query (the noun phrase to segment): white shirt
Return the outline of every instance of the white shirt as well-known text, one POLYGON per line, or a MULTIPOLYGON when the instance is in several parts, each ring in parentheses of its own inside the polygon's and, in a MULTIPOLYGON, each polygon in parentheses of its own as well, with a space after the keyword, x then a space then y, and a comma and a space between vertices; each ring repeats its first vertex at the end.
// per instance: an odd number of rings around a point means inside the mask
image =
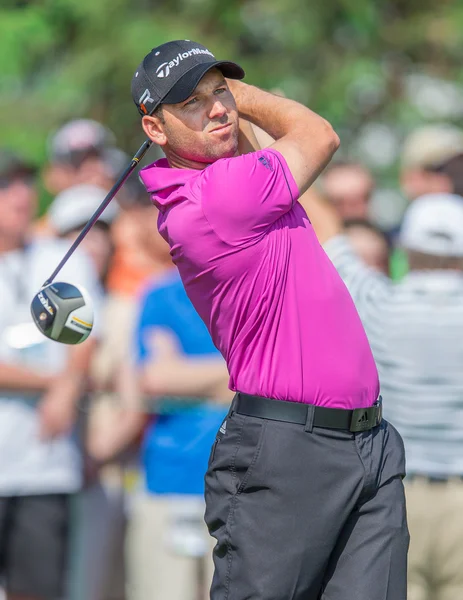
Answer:
MULTIPOLYGON (((39 438, 39 422, 37 410, 40 394, 25 393, 0 390, 0 495, 18 495, 48 493, 72 493, 81 487, 81 456, 76 440, 67 435, 44 441, 39 438)), ((39 332, 32 320, 30 312, 30 302, 69 248, 69 242, 40 239, 29 244, 26 249, 0 254, 0 362, 27 366, 51 374, 59 372, 65 365, 69 350, 67 346, 48 339, 39 332)), ((85 256, 75 252, 56 279, 85 286, 97 307, 101 299, 101 293, 91 264, 85 256)))
POLYGON ((385 417, 398 429, 404 440, 407 462, 407 472, 439 477, 463 475, 463 272, 447 270, 436 270, 413 272, 397 283, 367 267, 358 259, 343 236, 331 240, 325 245, 325 249, 350 291, 365 327, 378 368, 385 417))

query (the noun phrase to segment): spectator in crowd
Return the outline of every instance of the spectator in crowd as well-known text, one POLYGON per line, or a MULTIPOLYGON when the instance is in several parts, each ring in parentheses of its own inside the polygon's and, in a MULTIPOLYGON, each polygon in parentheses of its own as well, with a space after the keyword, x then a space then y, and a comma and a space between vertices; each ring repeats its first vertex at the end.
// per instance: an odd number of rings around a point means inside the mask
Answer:
MULTIPOLYGON (((103 278, 106 292, 104 318, 106 323, 94 365, 99 388, 107 390, 113 386, 114 376, 125 359, 134 324, 137 294, 147 279, 164 271, 170 261, 159 247, 156 225, 153 220, 151 204, 137 176, 133 174, 118 193, 117 197, 104 212, 98 226, 87 236, 84 245, 98 263, 97 268, 103 278), (108 215, 111 215, 111 225, 108 229, 108 215), (119 323, 117 327, 110 326, 115 322, 119 323), (109 245, 108 231, 112 237, 109 245)), ((59 218, 67 228, 69 219, 73 221, 74 229, 63 233, 75 238, 79 228, 84 226, 87 219, 79 218, 84 212, 90 218, 88 208, 95 200, 87 199, 81 209, 64 193, 69 189, 78 190, 77 186, 91 186, 108 191, 128 161, 127 156, 116 147, 114 134, 104 125, 89 119, 77 119, 67 123, 49 139, 49 165, 44 169, 43 178, 47 189, 51 194, 60 196, 59 218)), ((40 222, 38 229, 42 232, 63 235, 62 225, 53 231, 53 207, 40 222)), ((105 197, 98 191, 97 196, 105 197)))
POLYGON ((143 411, 150 410, 135 402, 122 416, 118 426, 114 424, 106 434, 95 441, 95 455, 102 459, 115 454, 139 435, 145 426, 142 447, 145 492, 133 503, 127 552, 130 600, 145 600, 150 597, 162 600, 196 600, 199 596, 207 599, 213 571, 209 536, 204 522, 204 479, 208 458, 215 435, 226 415, 231 395, 228 389, 228 374, 224 361, 213 344, 205 326, 188 299, 176 269, 172 266, 170 272, 150 284, 143 294, 136 331, 136 353, 138 357, 138 385, 144 396, 165 400, 152 406, 153 417, 147 421, 143 411))
MULTIPOLYGON (((420 127, 410 133, 404 141, 401 158, 401 188, 406 198, 411 201, 422 195, 432 193, 463 193, 463 183, 460 169, 463 165, 463 131, 453 125, 445 124, 434 124, 420 127)), ((407 272, 409 267, 406 254, 400 247, 395 247, 391 255, 390 265, 392 279, 399 281, 407 272)))
POLYGON ((348 237, 353 248, 357 254, 363 261, 367 265, 386 275, 390 274, 389 273, 390 242, 386 234, 378 227, 369 221, 362 219, 351 219, 344 223, 345 232, 348 237))
POLYGON ((454 173, 454 159, 463 154, 463 131, 454 126, 445 124, 427 125, 414 130, 405 140, 403 147, 401 159, 401 187, 406 197, 411 200, 428 193, 458 193, 462 189, 456 190, 452 177, 454 173))
MULTIPOLYGON (((0 573, 4 578, 8 600, 52 600, 64 596, 68 542, 69 502, 71 495, 80 489, 82 481, 81 453, 72 432, 76 422, 76 408, 85 390, 89 365, 96 337, 76 346, 66 346, 47 339, 38 332, 30 317, 30 302, 65 253, 67 245, 57 240, 37 238, 31 233, 37 199, 34 171, 24 161, 7 150, 0 150, 0 284, 2 303, 0 318, 0 573)), ((89 291, 97 308, 100 294, 94 271, 86 257, 77 252, 61 271, 64 279, 84 286, 89 291)))
POLYGON ((162 274, 170 264, 170 258, 165 252, 166 242, 157 234, 156 220, 153 214, 154 207, 151 202, 138 178, 138 174, 133 173, 130 177, 118 196, 121 212, 112 229, 112 234, 115 252, 108 277, 108 289, 119 297, 127 299, 134 299, 147 280, 162 274))
POLYGON ((448 178, 451 183, 451 191, 458 195, 463 195, 463 148, 461 153, 457 154, 441 164, 441 165, 435 167, 435 173, 448 178))
POLYGON ((143 458, 147 495, 140 502, 132 518, 129 553, 129 565, 133 594, 130 600, 144 600, 153 588, 152 574, 155 574, 155 595, 161 600, 197 600, 198 586, 203 588, 202 598, 207 599, 213 571, 209 536, 204 521, 204 477, 210 452, 217 430, 227 414, 228 404, 232 397, 228 389, 228 373, 224 362, 214 345, 204 324, 189 301, 177 270, 173 267, 169 274, 147 289, 141 303, 141 311, 136 332, 138 361, 143 390, 150 396, 177 396, 181 398, 163 406, 161 413, 148 425, 143 442, 143 458))
POLYGON ((366 167, 359 163, 337 161, 329 165, 322 174, 320 181, 321 190, 325 197, 334 204, 343 220, 360 219, 368 219, 369 215, 370 200, 375 186, 374 180, 371 174, 366 167))
MULTIPOLYGON (((44 185, 52 197, 76 185, 94 185, 106 190, 111 188, 122 171, 128 165, 129 157, 115 146, 115 136, 108 128, 97 122, 89 119, 78 119, 66 123, 50 138, 48 147, 49 163, 43 173, 44 185)), ((121 210, 116 223, 111 228, 114 250, 114 254, 109 269, 106 285, 109 291, 116 295, 120 306, 127 304, 125 312, 131 314, 131 305, 140 288, 147 279, 163 271, 165 266, 162 261, 158 261, 150 246, 154 226, 151 218, 146 219, 151 203, 134 173, 117 194, 121 210)), ((38 229, 45 233, 52 231, 48 218, 41 218, 38 224, 38 229)))
POLYGON ((105 189, 109 189, 127 164, 129 158, 115 146, 115 136, 109 129, 96 121, 89 119, 77 119, 69 122, 64 125, 55 133, 49 139, 48 151, 49 163, 42 174, 46 188, 54 196, 72 186, 82 184, 91 184, 99 186, 105 189))
MULTIPOLYGON (((54 231, 58 237, 67 239, 72 244, 100 204, 105 199, 107 191, 100 187, 89 184, 80 184, 69 188, 58 194, 48 210, 48 219, 54 231)), ((92 262, 102 286, 105 284, 112 256, 113 249, 110 228, 118 213, 117 201, 113 200, 106 208, 95 224, 82 241, 81 247, 88 255, 92 262)))
MULTIPOLYGON (((93 260, 103 286, 106 292, 103 329, 98 352, 94 360, 95 366, 94 373, 99 389, 112 389, 114 376, 126 358, 133 330, 138 292, 149 278, 162 273, 171 266, 167 245, 157 232, 154 209, 143 187, 134 175, 104 211, 96 225, 91 229, 82 243, 83 248, 93 260), (119 327, 113 327, 116 321, 119 327)), ((55 198, 48 211, 47 218, 50 228, 58 235, 73 241, 106 195, 107 190, 91 184, 79 184, 66 189, 55 198)))
MULTIPOLYGON (((124 543, 125 518, 124 513, 124 496, 120 464, 95 471, 87 456, 87 471, 86 487, 76 500, 74 514, 74 549, 71 573, 71 600, 119 600, 125 597, 124 565, 122 548, 124 543)), ((107 194, 106 190, 95 185, 78 184, 59 193, 49 208, 48 219, 51 226, 59 237, 66 239, 71 245, 107 194)), ((111 394, 94 393, 89 396, 88 414, 83 425, 83 438, 87 438, 89 428, 95 427, 94 421, 111 417, 111 412, 117 410, 119 387, 115 375, 119 366, 114 362, 112 371, 108 373, 101 363, 107 361, 105 356, 108 352, 108 336, 114 342, 114 322, 109 320, 106 308, 110 303, 110 298, 106 293, 102 309, 102 319, 98 346, 93 356, 90 371, 92 381, 98 389, 108 387, 108 378, 112 381, 111 394)), ((119 211, 117 201, 112 201, 83 240, 81 247, 91 260, 104 291, 106 286, 106 279, 112 255, 113 247, 110 228, 119 211)), ((126 347, 120 351, 127 350, 128 338, 115 340, 126 347)), ((109 316, 113 319, 114 315, 109 310, 109 316)))
POLYGON ((311 203, 310 217, 327 252, 349 288, 364 323, 379 370, 385 415, 399 430, 404 440, 407 458, 406 488, 409 526, 411 537, 409 557, 409 600, 437 599, 444 600, 463 597, 463 572, 460 565, 463 552, 463 521, 461 511, 463 503, 463 368, 463 198, 452 194, 441 193, 425 195, 414 200, 405 215, 400 239, 408 255, 410 271, 401 282, 394 284, 385 276, 365 267, 345 237, 338 235, 341 231, 340 219, 325 202, 311 203))

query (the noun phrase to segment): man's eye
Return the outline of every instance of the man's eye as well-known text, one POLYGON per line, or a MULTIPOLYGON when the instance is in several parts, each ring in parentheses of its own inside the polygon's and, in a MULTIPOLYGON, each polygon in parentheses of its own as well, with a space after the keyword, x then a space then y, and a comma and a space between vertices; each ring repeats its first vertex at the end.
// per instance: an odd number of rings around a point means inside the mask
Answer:
POLYGON ((194 98, 193 98, 184 105, 187 106, 195 104, 198 100, 195 96, 194 98))
POLYGON ((215 92, 215 94, 221 94, 227 91, 227 88, 223 87, 222 88, 218 88, 215 92))

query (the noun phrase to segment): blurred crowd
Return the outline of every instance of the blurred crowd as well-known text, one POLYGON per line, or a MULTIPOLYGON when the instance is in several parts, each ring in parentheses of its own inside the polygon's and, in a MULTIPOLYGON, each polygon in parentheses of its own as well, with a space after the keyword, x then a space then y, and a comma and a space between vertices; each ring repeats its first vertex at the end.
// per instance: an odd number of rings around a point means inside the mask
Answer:
MULTIPOLYGON (((0 572, 8 600, 206 600, 212 575, 211 542, 203 522, 203 479, 211 447, 231 400, 226 366, 187 297, 166 245, 156 229, 156 211, 136 174, 131 176, 57 278, 84 285, 95 303, 95 328, 88 341, 78 346, 63 346, 41 336, 30 319, 29 304, 130 160, 117 146, 115 136, 104 125, 84 118, 66 124, 49 138, 47 165, 40 171, 10 149, 0 149, 0 284, 2 304, 0 315, 0 572), (39 184, 53 199, 45 214, 37 218, 39 184)), ((377 185, 373 173, 362 163, 334 160, 302 201, 322 243, 347 284, 365 325, 379 368, 385 415, 403 436, 409 465, 406 481, 410 535, 410 600, 444 600, 463 597, 463 452, 463 131, 449 124, 432 124, 415 130, 404 140, 398 185, 409 203, 401 226, 385 232, 372 217, 371 202, 377 185)))

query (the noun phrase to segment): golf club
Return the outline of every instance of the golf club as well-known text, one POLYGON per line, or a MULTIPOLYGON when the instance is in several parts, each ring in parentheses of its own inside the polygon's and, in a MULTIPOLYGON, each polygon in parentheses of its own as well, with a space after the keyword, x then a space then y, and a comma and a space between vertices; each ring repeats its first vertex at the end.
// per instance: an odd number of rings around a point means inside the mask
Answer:
POLYGON ((31 304, 31 313, 34 321, 39 330, 48 338, 66 344, 77 344, 86 340, 92 330, 94 317, 92 302, 88 292, 81 286, 64 282, 54 282, 55 278, 88 233, 108 205, 147 152, 151 144, 151 140, 146 140, 133 157, 131 161, 94 213, 51 275, 44 283, 40 290, 34 297, 31 304))

